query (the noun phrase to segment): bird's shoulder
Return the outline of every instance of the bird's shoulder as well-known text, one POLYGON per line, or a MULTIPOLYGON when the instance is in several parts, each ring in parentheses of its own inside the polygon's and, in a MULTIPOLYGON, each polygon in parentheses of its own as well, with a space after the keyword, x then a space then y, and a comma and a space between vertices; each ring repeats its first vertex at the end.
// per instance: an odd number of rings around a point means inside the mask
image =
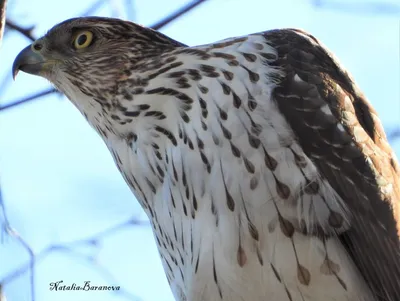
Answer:
POLYGON ((328 49, 314 37, 300 30, 288 29, 263 33, 266 39, 277 52, 278 59, 271 64, 284 70, 284 76, 273 92, 273 96, 279 109, 291 127, 306 155, 312 159, 322 177, 324 177, 344 201, 350 213, 350 230, 338 235, 375 296, 377 300, 400 300, 400 253, 399 249, 400 197, 400 169, 395 155, 388 142, 382 125, 378 115, 351 76, 328 49))

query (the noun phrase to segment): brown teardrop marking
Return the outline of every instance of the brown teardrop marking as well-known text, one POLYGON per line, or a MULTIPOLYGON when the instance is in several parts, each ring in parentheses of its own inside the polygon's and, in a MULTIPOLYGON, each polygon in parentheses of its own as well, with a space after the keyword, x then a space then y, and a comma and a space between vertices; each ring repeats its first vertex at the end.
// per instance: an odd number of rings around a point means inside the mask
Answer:
POLYGON ((247 260, 247 256, 244 250, 241 245, 239 245, 237 253, 237 261, 240 267, 242 267, 246 264, 247 260))
POLYGON ((330 213, 328 220, 330 226, 334 228, 338 228, 342 227, 344 220, 343 216, 339 213, 331 210, 330 213))
POLYGON ((335 263, 327 257, 325 257, 324 261, 321 266, 320 269, 321 273, 325 275, 334 275, 340 272, 340 267, 339 265, 335 263))
POLYGON ((250 181, 250 188, 251 190, 255 190, 257 188, 259 181, 257 177, 255 176, 253 176, 250 181))
POLYGON ((232 72, 225 70, 222 71, 222 72, 226 80, 230 80, 229 81, 233 79, 234 78, 234 74, 232 72))
POLYGON ((278 162, 271 156, 268 153, 265 149, 266 148, 262 148, 264 149, 264 160, 265 164, 269 170, 274 171, 276 168, 278 164, 278 162))
POLYGON ((298 264, 297 269, 297 277, 300 283, 307 286, 309 285, 311 278, 311 276, 309 270, 300 264, 298 264))
POLYGON ((248 227, 250 234, 254 240, 258 241, 259 239, 259 233, 254 224, 250 222, 248 223, 248 227))
POLYGON ((230 141, 231 150, 233 155, 238 158, 242 155, 241 154, 239 148, 237 147, 230 141))
POLYGON ((293 153, 296 165, 301 168, 305 168, 307 165, 307 161, 305 157, 296 153, 296 152, 291 149, 292 153, 293 153))
POLYGON ((257 56, 255 54, 249 53, 242 53, 243 57, 248 61, 251 62, 255 62, 257 60, 257 56))
POLYGON ((243 157, 244 160, 243 161, 247 171, 248 171, 248 172, 253 174, 255 172, 255 168, 254 164, 248 159, 249 158, 243 157))
POLYGON ((279 216, 279 222, 282 233, 287 237, 291 238, 293 236, 294 232, 294 227, 292 223, 288 220, 284 218, 280 215, 279 216))
POLYGON ((289 187, 285 184, 281 182, 274 176, 276 184, 276 186, 277 194, 283 199, 288 199, 290 195, 290 191, 289 187))

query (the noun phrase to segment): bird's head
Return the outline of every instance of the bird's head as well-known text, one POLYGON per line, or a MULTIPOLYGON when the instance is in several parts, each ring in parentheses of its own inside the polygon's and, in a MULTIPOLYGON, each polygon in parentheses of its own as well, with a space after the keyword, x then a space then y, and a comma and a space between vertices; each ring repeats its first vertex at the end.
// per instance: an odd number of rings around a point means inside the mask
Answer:
POLYGON ((41 76, 47 79, 72 100, 77 93, 83 93, 92 98, 96 96, 107 97, 113 90, 118 79, 125 74, 129 75, 136 70, 140 71, 140 62, 148 60, 166 50, 183 45, 160 33, 134 23, 117 19, 97 17, 86 17, 67 20, 55 26, 44 36, 38 39, 21 51, 15 59, 12 70, 14 79, 19 70, 32 74, 41 76))

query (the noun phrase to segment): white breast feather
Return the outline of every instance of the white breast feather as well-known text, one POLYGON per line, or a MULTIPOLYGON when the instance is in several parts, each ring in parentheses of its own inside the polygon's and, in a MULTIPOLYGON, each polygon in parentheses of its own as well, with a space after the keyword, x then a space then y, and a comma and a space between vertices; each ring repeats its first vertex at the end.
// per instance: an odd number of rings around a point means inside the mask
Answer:
MULTIPOLYGON (((210 49, 208 45, 197 48, 234 55, 241 65, 262 76, 257 83, 252 83, 245 68, 228 65, 225 60, 216 57, 202 62, 191 55, 180 54, 178 59, 185 63, 174 71, 196 68, 202 63, 215 66, 219 72, 229 70, 234 73, 233 79, 203 77, 200 81, 191 81, 192 88, 184 90, 194 101, 192 108, 188 113, 191 122, 185 123, 178 112, 182 109, 175 98, 161 95, 145 95, 135 98, 134 104, 147 103, 154 109, 164 112, 168 119, 151 122, 138 118, 128 125, 120 128, 121 133, 133 128, 138 136, 136 141, 129 144, 115 136, 105 140, 110 149, 116 150, 123 163, 120 168, 136 196, 143 205, 152 222, 165 270, 176 299, 182 301, 228 300, 265 301, 305 300, 312 301, 369 301, 369 294, 343 248, 334 235, 323 243, 320 239, 295 231, 290 239, 284 232, 281 217, 298 229, 302 227, 311 233, 318 224, 327 234, 331 231, 328 222, 331 212, 337 212, 344 220, 339 232, 349 226, 345 205, 329 184, 320 177, 312 161, 303 153, 287 123, 277 109, 270 95, 275 84, 269 77, 283 75, 282 71, 270 67, 260 53, 275 54, 274 49, 267 45, 262 35, 253 35, 241 42, 233 43, 223 48, 210 49), (158 161, 151 146, 153 142, 158 145, 163 156, 162 168, 165 174, 163 184, 154 173, 158 161), (250 146, 248 135, 252 130, 249 114, 258 128, 261 145, 257 148, 250 146), (240 108, 234 107, 231 94, 226 96, 221 87, 221 82, 226 83, 243 100, 240 108), (171 132, 178 139, 176 148, 165 136, 153 130, 155 122, 171 132), (306 177, 320 186, 317 195, 302 194, 307 185, 306 177), (276 180, 286 184, 290 191, 290 197, 285 200, 277 193, 276 180), (201 158, 196 136, 205 144, 203 152, 211 167, 210 174, 201 158), (271 171, 264 162, 264 150, 278 163, 275 170, 271 171), (194 144, 193 151, 179 137, 179 129, 185 132, 194 144), (207 104, 208 117, 204 119, 198 100, 201 96, 207 104), (253 95, 257 108, 252 111, 247 102, 249 92, 253 95), (256 53, 256 61, 248 62, 241 53, 256 53), (293 151, 304 159, 304 167, 300 168, 296 162, 293 151), (234 201, 234 211, 230 210, 227 205, 227 191, 234 201), (225 138, 220 123, 232 134, 231 141, 225 138), (189 200, 185 197, 186 189, 183 183, 183 173, 189 186, 189 200), (240 158, 234 157, 230 142, 241 152, 240 158), (244 158, 254 165, 254 173, 249 172, 244 158), (248 226, 256 228, 258 240, 254 239, 248 226), (228 119, 221 122, 220 109, 227 113, 228 119), (200 85, 209 88, 208 94, 200 92, 200 85), (152 182, 156 191, 154 194, 147 181, 152 182), (192 200, 194 194, 197 200, 197 211, 192 200), (207 126, 207 131, 202 128, 202 120, 207 126), (174 173, 180 178, 175 180, 174 173), (153 208, 151 213, 147 207, 153 208)), ((176 88, 175 83, 165 75, 152 80, 146 90, 162 87, 176 88)))

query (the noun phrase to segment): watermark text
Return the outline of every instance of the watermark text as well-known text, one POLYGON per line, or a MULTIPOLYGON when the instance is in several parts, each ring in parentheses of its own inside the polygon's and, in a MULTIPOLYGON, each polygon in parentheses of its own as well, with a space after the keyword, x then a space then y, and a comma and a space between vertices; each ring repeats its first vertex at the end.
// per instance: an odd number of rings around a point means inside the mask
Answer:
POLYGON ((93 284, 89 281, 83 281, 85 282, 79 284, 75 283, 65 284, 63 280, 59 280, 61 281, 51 282, 49 285, 49 290, 52 291, 116 291, 120 290, 120 286, 102 285, 97 285, 93 284))

